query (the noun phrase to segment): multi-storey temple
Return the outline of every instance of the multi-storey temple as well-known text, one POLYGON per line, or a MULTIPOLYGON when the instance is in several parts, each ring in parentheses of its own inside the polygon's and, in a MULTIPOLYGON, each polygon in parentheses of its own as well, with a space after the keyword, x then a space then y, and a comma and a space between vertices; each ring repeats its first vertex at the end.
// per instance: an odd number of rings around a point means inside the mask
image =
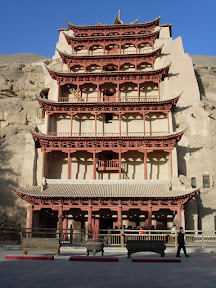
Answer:
POLYGON ((180 101, 187 105, 191 101, 195 104, 199 99, 198 89, 191 92, 191 88, 196 83, 192 63, 189 56, 184 53, 181 40, 171 40, 171 24, 161 25, 158 18, 150 22, 140 24, 136 21, 130 24, 124 24, 118 15, 113 25, 104 25, 99 22, 97 26, 75 26, 68 22, 68 29, 59 30, 59 41, 56 48, 56 53, 47 69, 51 78, 49 91, 37 98, 45 113, 45 124, 32 132, 35 144, 34 182, 36 186, 15 189, 18 195, 29 203, 28 222, 30 227, 54 227, 67 229, 72 223, 73 228, 92 228, 96 222, 101 229, 113 228, 145 226, 149 228, 154 225, 156 229, 171 229, 174 225, 185 226, 184 212, 186 203, 196 195, 197 189, 184 189, 179 182, 176 146, 184 134, 185 127, 177 127, 171 114, 180 101))

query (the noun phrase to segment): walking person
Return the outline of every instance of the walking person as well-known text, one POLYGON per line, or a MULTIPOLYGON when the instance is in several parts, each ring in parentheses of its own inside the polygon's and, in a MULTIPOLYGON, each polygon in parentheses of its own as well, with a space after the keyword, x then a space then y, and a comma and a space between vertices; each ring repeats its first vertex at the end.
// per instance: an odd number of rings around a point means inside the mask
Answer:
POLYGON ((176 257, 181 257, 180 254, 180 250, 183 249, 185 256, 185 257, 189 257, 189 256, 186 251, 185 244, 184 236, 185 236, 183 232, 183 227, 180 227, 180 229, 178 233, 178 247, 176 257))

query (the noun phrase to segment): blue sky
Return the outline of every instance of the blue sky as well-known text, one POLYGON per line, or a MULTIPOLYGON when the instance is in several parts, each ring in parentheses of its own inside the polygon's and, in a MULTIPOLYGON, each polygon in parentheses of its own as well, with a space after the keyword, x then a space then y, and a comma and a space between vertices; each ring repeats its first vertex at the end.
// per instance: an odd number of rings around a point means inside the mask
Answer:
POLYGON ((191 55, 209 55, 216 56, 216 41, 215 22, 216 0, 140 0, 119 0, 121 1, 113 0, 106 1, 100 0, 76 0, 42 0, 8 0, 6 1, 1 1, 0 8, 1 13, 0 22, 0 30, 1 34, 0 47, 0 54, 30 53, 34 53, 49 57, 53 56, 58 36, 58 29, 67 27, 65 19, 76 25, 97 25, 96 19, 105 24, 113 23, 117 11, 121 8, 121 17, 124 23, 129 23, 139 17, 139 23, 144 23, 161 16, 160 24, 172 23, 173 38, 182 37, 185 51, 191 55))

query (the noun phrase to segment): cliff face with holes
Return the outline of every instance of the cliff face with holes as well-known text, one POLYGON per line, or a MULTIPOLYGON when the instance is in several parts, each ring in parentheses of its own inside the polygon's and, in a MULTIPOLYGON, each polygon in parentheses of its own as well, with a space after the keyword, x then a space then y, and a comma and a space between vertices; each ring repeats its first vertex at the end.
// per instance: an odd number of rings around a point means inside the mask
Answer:
MULTIPOLYGON (((0 219, 6 218, 8 223, 25 225, 27 208, 25 202, 20 200, 11 190, 9 184, 17 186, 34 185, 34 172, 35 167, 33 158, 34 142, 29 131, 30 128, 41 127, 44 123, 43 112, 36 99, 42 90, 49 88, 49 84, 50 78, 44 66, 44 62, 48 63, 49 59, 36 59, 33 56, 27 59, 23 56, 21 60, 6 55, 3 60, 0 56, 0 129, 1 133, 0 144, 0 219), (31 61, 29 59, 35 59, 31 61)), ((209 230, 214 230, 214 218, 216 214, 216 191, 215 187, 216 167, 216 101, 216 63, 212 65, 213 61, 202 57, 202 62, 200 63, 201 56, 192 60, 200 65, 194 65, 195 72, 200 90, 200 103, 184 105, 184 102, 179 102, 173 117, 173 122, 174 128, 187 128, 185 134, 177 148, 179 176, 182 185, 186 186, 187 188, 191 187, 191 178, 195 178, 193 185, 200 187, 201 194, 194 200, 190 201, 185 210, 186 215, 186 228, 191 229, 197 228, 198 223, 200 229, 209 230), (203 188, 203 175, 209 176, 210 184, 210 188, 203 188)))
POLYGON ((27 159, 31 159, 32 155, 32 147, 34 147, 34 143, 28 130, 42 124, 44 122, 42 111, 35 97, 46 87, 46 80, 47 74, 44 66, 44 62, 49 60, 43 57, 37 57, 33 55, 29 59, 29 56, 24 54, 20 59, 9 55, 5 55, 5 64, 3 54, 0 58, 0 134, 0 163, 0 220, 4 219, 11 224, 21 223, 25 226, 26 212, 26 204, 22 201, 13 193, 8 185, 32 185, 29 181, 29 175, 23 173, 25 167, 27 167, 26 171, 30 170, 27 159), (36 62, 31 63, 33 58, 36 62))
POLYGON ((200 188, 200 195, 194 200, 189 202, 185 209, 186 223, 186 228, 191 229, 195 229, 195 223, 198 222, 199 229, 207 230, 211 230, 215 229, 216 203, 216 191, 215 187, 216 171, 216 92, 216 68, 211 66, 216 65, 216 57, 202 56, 192 57, 194 63, 194 68, 200 92, 200 101, 199 105, 194 105, 194 103, 184 107, 182 106, 178 106, 174 115, 174 121, 177 126, 188 126, 184 136, 179 144, 177 149, 179 168, 179 172, 181 183, 187 187, 191 187, 191 181, 192 179, 192 184, 200 188), (209 188, 207 183, 206 188, 204 187, 203 178, 209 181, 209 188))

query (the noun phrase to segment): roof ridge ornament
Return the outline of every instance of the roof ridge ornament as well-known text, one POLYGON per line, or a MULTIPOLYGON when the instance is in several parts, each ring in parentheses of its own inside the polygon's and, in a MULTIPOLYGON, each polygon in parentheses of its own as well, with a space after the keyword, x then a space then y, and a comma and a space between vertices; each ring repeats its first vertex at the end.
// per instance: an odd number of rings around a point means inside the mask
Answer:
POLYGON ((96 20, 99 26, 100 25, 105 25, 100 22, 100 21, 96 20))
POLYGON ((139 17, 134 21, 130 23, 133 24, 137 24, 137 23, 139 19, 139 17))

